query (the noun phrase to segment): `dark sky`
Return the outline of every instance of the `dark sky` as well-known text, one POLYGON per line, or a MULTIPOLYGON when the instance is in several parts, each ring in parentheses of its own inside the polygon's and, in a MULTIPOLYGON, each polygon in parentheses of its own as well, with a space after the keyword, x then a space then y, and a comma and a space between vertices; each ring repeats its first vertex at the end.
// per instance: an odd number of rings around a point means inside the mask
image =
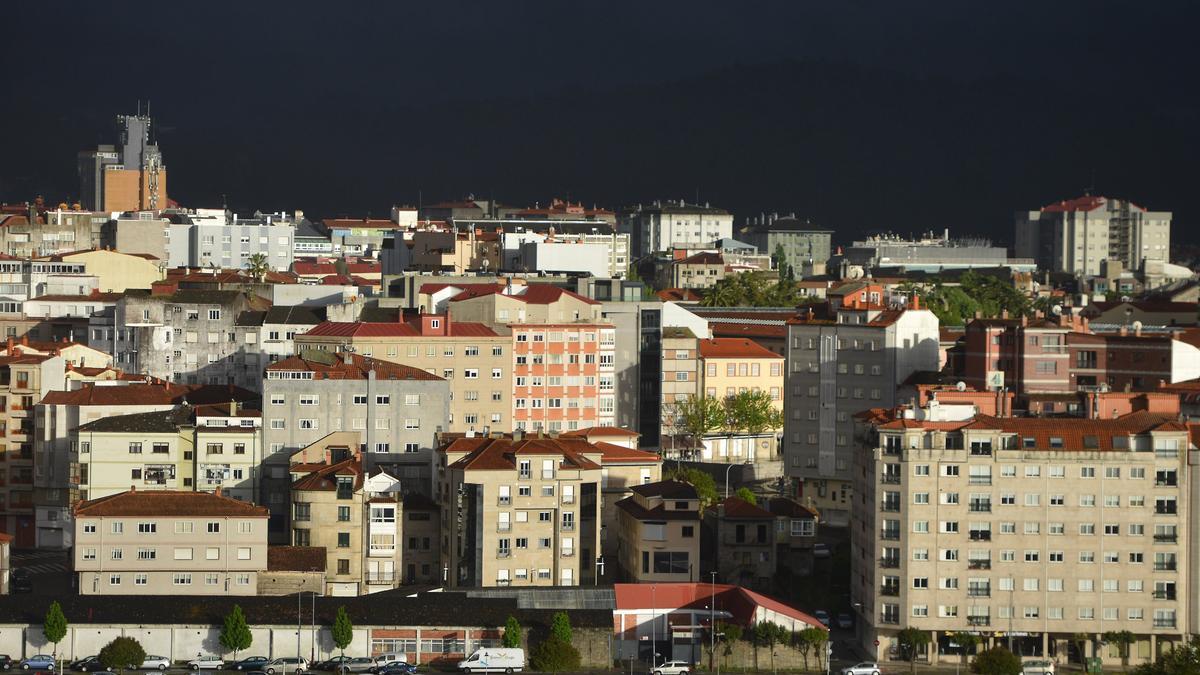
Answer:
POLYGON ((765 211, 795 212, 839 231, 839 240, 877 228, 911 232, 934 227, 1010 240, 1012 212, 1077 195, 1086 187, 1176 213, 1175 239, 1199 244, 1195 168, 1200 151, 1198 72, 1193 32, 1200 11, 1194 2, 1075 0, 1016 2, 856 0, 582 2, 577 0, 438 2, 6 2, 0 16, 7 28, 0 73, 6 100, 0 119, 0 201, 23 201, 41 193, 53 201, 76 195, 75 152, 114 139, 113 117, 150 100, 169 174, 170 195, 188 206, 220 206, 223 193, 238 211, 296 209, 319 216, 385 214, 390 205, 474 195, 525 204, 561 195, 610 207, 655 198, 707 200, 744 216, 765 211))

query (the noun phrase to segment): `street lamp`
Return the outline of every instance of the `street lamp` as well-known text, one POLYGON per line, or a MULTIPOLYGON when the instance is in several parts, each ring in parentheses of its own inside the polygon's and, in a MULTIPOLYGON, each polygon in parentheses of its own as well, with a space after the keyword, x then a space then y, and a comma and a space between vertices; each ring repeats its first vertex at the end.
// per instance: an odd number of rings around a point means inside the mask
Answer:
MULTIPOLYGON (((731 462, 727 467, 725 477, 725 498, 728 498, 730 490, 729 485, 730 473, 731 469, 739 465, 731 462)), ((740 465, 742 466, 750 465, 753 463, 749 460, 747 460, 740 465)))

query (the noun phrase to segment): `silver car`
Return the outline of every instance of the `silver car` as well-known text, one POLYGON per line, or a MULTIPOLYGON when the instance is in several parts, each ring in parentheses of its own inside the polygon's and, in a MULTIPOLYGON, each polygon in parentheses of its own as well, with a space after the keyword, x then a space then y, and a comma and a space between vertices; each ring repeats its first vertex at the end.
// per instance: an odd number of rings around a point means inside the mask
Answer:
POLYGON ((285 675, 293 673, 300 673, 309 670, 309 665, 307 660, 303 658, 289 657, 275 659, 262 666, 262 670, 269 675, 285 675))
POLYGON ((368 657, 354 657, 341 661, 336 670, 343 675, 350 673, 364 673, 368 671, 377 664, 375 659, 368 657))
POLYGON ((148 670, 156 669, 163 672, 171 666, 171 660, 166 657, 154 655, 147 655, 140 666, 134 666, 135 669, 148 670))

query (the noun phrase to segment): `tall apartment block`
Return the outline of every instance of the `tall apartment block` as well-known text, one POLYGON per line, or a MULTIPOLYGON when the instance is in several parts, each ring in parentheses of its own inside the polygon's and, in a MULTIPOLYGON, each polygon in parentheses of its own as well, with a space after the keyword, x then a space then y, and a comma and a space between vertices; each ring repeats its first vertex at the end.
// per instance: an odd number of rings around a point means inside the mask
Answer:
POLYGON ((160 150, 151 139, 152 121, 150 116, 140 114, 117 116, 120 139, 119 145, 100 145, 96 149, 79 153, 78 166, 80 181, 80 197, 83 208, 91 211, 116 212, 166 209, 168 205, 166 181, 167 173, 160 150))
POLYGON ((1121 663, 1116 645, 1102 643, 1105 632, 1128 630, 1136 637, 1129 650, 1133 663, 1150 661, 1195 633, 1199 571, 1192 559, 1196 525, 1194 492, 1198 475, 1189 435, 1196 429, 1179 421, 1178 408, 1168 414, 1141 409, 1116 417, 1063 419, 1000 417, 978 414, 975 403, 941 403, 934 398, 924 407, 876 408, 858 417, 862 442, 853 465, 856 524, 851 530, 851 599, 858 611, 858 645, 881 660, 895 647, 898 631, 912 627, 931 633, 930 659, 953 649, 951 633, 965 630, 983 636, 982 648, 1001 644, 1022 655, 1078 661, 1078 648, 1111 664, 1121 663))
POLYGON ((1172 212, 1151 211, 1126 200, 1086 195, 1076 199, 1060 201, 1037 210, 1017 213, 1015 228, 1015 252, 1018 257, 1034 258, 1041 269, 1068 273, 1078 276, 1101 274, 1101 263, 1108 260, 1120 261, 1126 269, 1139 269, 1145 259, 1169 262, 1172 212))
POLYGON ((939 358, 939 321, 933 313, 914 304, 906 309, 882 305, 882 287, 862 283, 854 292, 843 296, 839 304, 813 307, 788 322, 784 452, 787 474, 796 486, 799 500, 820 510, 824 524, 845 525, 849 522, 852 483, 851 466, 855 452, 853 415, 868 408, 895 406, 897 386, 916 371, 937 370, 939 358))
POLYGON ((633 253, 635 259, 674 248, 699 248, 711 246, 718 240, 732 237, 733 215, 724 209, 703 205, 668 200, 645 205, 639 204, 621 211, 618 217, 618 231, 631 234, 633 253))

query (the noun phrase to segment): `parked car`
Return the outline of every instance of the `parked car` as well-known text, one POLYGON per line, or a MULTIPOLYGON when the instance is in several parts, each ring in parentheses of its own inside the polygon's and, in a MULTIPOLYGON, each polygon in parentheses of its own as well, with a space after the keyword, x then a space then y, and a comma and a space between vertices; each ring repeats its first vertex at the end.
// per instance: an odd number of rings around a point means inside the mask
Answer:
POLYGON ((842 629, 848 629, 853 628, 853 618, 850 613, 843 612, 838 614, 837 619, 837 626, 842 629))
POLYGON ((0 654, 0 669, 7 670, 11 669, 17 663, 7 654, 0 654))
POLYGON ((458 670, 469 673, 484 672, 500 672, 511 673, 521 671, 525 666, 525 655, 523 649, 515 648, 498 648, 489 647, 478 649, 466 659, 457 664, 458 670))
POLYGON ((236 671, 251 671, 262 670, 265 665, 271 660, 266 657, 262 656, 252 656, 237 661, 230 665, 229 668, 236 671))
POLYGON ((829 613, 825 610, 816 610, 813 615, 821 624, 827 628, 829 628, 831 624, 830 617, 829 613))
POLYGON ((93 672, 105 669, 95 654, 84 658, 73 661, 67 665, 67 669, 75 671, 86 672, 93 672))
POLYGON ((860 662, 841 671, 842 675, 880 675, 880 670, 878 664, 873 662, 860 662))
POLYGON ((224 662, 220 657, 209 655, 200 655, 195 659, 189 660, 185 665, 190 669, 195 671, 212 669, 215 670, 220 670, 224 668, 224 662))
POLYGON ((33 589, 32 586, 32 575, 25 568, 17 568, 10 571, 10 593, 31 593, 33 589))
POLYGON ((153 655, 147 655, 140 666, 130 666, 136 669, 147 670, 153 670, 166 671, 171 665, 171 661, 168 657, 153 655))
POLYGON ((406 659, 396 659, 380 662, 377 658, 376 665, 368 669, 366 672, 375 675, 380 675, 386 670, 408 665, 406 659))
POLYGON ((400 662, 394 662, 394 666, 393 664, 381 672, 380 675, 417 675, 417 665, 400 662))
MULTIPOLYGON (((322 671, 336 671, 339 666, 342 662, 349 661, 355 657, 343 656, 336 656, 329 659, 312 664, 312 669, 322 671)), ((376 660, 372 659, 372 663, 376 660)))
POLYGON ((667 661, 651 669, 651 675, 687 675, 690 671, 690 664, 683 661, 667 661))
POLYGON ((407 654, 404 652, 386 652, 374 657, 375 662, 380 665, 397 662, 407 663, 407 654))
POLYGON ((39 654, 24 659, 19 663, 21 670, 55 670, 55 659, 50 655, 39 654))
POLYGON ((333 670, 344 675, 348 673, 364 673, 368 671, 376 665, 375 659, 368 657, 348 657, 341 661, 334 666, 333 670))
POLYGON ((266 664, 261 668, 269 675, 285 675, 291 673, 301 673, 309 669, 309 665, 307 660, 303 658, 292 657, 276 658, 266 664))
POLYGON ((1022 675, 1054 675, 1055 671, 1055 665, 1053 661, 1049 660, 1030 660, 1023 662, 1022 675))

